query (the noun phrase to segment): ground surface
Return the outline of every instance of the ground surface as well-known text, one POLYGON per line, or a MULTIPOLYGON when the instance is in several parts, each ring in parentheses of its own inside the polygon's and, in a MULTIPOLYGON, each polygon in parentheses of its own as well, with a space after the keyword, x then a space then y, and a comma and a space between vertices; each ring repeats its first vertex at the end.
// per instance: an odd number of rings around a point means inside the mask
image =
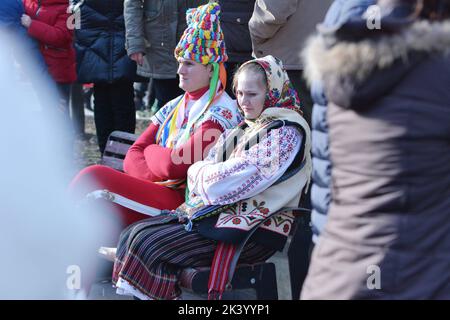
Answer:
MULTIPOLYGON (((98 163, 101 157, 97 142, 94 120, 93 116, 88 111, 85 120, 85 135, 83 139, 80 138, 76 139, 74 151, 74 155, 76 166, 80 169, 90 165, 98 163)), ((142 133, 147 127, 151 121, 148 119, 137 119, 136 124, 136 129, 135 133, 138 134, 142 133)))

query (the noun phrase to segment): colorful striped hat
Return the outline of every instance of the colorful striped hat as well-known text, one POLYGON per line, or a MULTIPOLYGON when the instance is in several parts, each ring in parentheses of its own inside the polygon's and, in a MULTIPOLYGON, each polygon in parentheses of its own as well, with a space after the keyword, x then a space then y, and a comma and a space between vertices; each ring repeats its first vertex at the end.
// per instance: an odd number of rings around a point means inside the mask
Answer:
POLYGON ((175 58, 183 58, 193 60, 204 65, 215 62, 219 63, 227 61, 228 57, 226 53, 224 37, 220 24, 220 16, 221 10, 219 4, 213 2, 200 6, 196 8, 188 9, 186 15, 187 27, 174 51, 175 58))

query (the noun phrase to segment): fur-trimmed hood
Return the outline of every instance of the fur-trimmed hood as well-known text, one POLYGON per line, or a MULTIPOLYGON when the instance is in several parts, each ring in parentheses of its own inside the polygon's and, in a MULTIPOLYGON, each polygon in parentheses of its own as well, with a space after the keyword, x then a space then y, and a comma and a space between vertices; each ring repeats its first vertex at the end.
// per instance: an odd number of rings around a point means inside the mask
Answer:
POLYGON ((305 76, 310 83, 318 81, 323 82, 327 96, 330 100, 337 99, 341 105, 349 107, 357 96, 361 98, 372 99, 391 87, 424 58, 433 53, 446 54, 450 53, 450 22, 437 22, 419 21, 406 28, 401 33, 380 36, 356 42, 342 41, 331 39, 319 34, 311 37, 302 55, 305 65, 305 76), (375 86, 372 82, 382 79, 375 86))

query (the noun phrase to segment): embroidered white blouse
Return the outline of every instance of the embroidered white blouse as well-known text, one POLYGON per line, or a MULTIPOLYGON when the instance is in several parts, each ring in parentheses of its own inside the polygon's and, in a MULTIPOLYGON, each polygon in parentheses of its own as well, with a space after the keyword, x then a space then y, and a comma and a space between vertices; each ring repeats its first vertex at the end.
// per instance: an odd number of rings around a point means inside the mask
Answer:
POLYGON ((279 179, 292 163, 301 146, 302 134, 296 129, 292 127, 283 127, 271 130, 259 143, 246 150, 235 149, 229 158, 223 162, 216 161, 217 152, 230 131, 225 131, 205 159, 194 164, 188 169, 188 181, 190 193, 190 200, 199 196, 205 205, 224 205, 255 196, 269 187, 279 179))
MULTIPOLYGON (((180 138, 184 135, 186 128, 183 123, 187 115, 189 120, 196 119, 194 127, 197 128, 201 126, 201 124, 207 121, 213 121, 221 125, 222 128, 226 129, 230 129, 235 127, 242 121, 242 117, 239 112, 235 101, 230 98, 228 94, 224 93, 212 102, 211 106, 202 114, 203 109, 206 105, 208 101, 210 91, 208 89, 199 100, 192 101, 188 101, 187 104, 181 103, 177 119, 177 127, 180 128, 174 140, 174 146, 178 147, 187 141, 180 138)), ((161 126, 169 115, 177 106, 180 101, 181 97, 178 97, 170 101, 155 114, 151 119, 152 123, 156 125, 161 126)))

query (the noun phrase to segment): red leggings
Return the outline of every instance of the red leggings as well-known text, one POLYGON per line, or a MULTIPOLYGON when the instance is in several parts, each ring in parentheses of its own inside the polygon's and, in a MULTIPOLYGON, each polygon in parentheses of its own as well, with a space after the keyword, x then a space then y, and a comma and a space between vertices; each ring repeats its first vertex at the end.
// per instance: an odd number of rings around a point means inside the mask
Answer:
MULTIPOLYGON (((70 193, 78 200, 82 199, 89 193, 95 190, 106 189, 130 199, 149 206, 160 209, 175 209, 184 202, 184 190, 175 190, 156 184, 152 182, 136 178, 108 167, 100 165, 93 165, 82 170, 78 174, 71 182, 69 188, 70 193)), ((115 205, 117 207, 120 217, 123 226, 127 226, 135 222, 150 217, 121 206, 115 205)))

